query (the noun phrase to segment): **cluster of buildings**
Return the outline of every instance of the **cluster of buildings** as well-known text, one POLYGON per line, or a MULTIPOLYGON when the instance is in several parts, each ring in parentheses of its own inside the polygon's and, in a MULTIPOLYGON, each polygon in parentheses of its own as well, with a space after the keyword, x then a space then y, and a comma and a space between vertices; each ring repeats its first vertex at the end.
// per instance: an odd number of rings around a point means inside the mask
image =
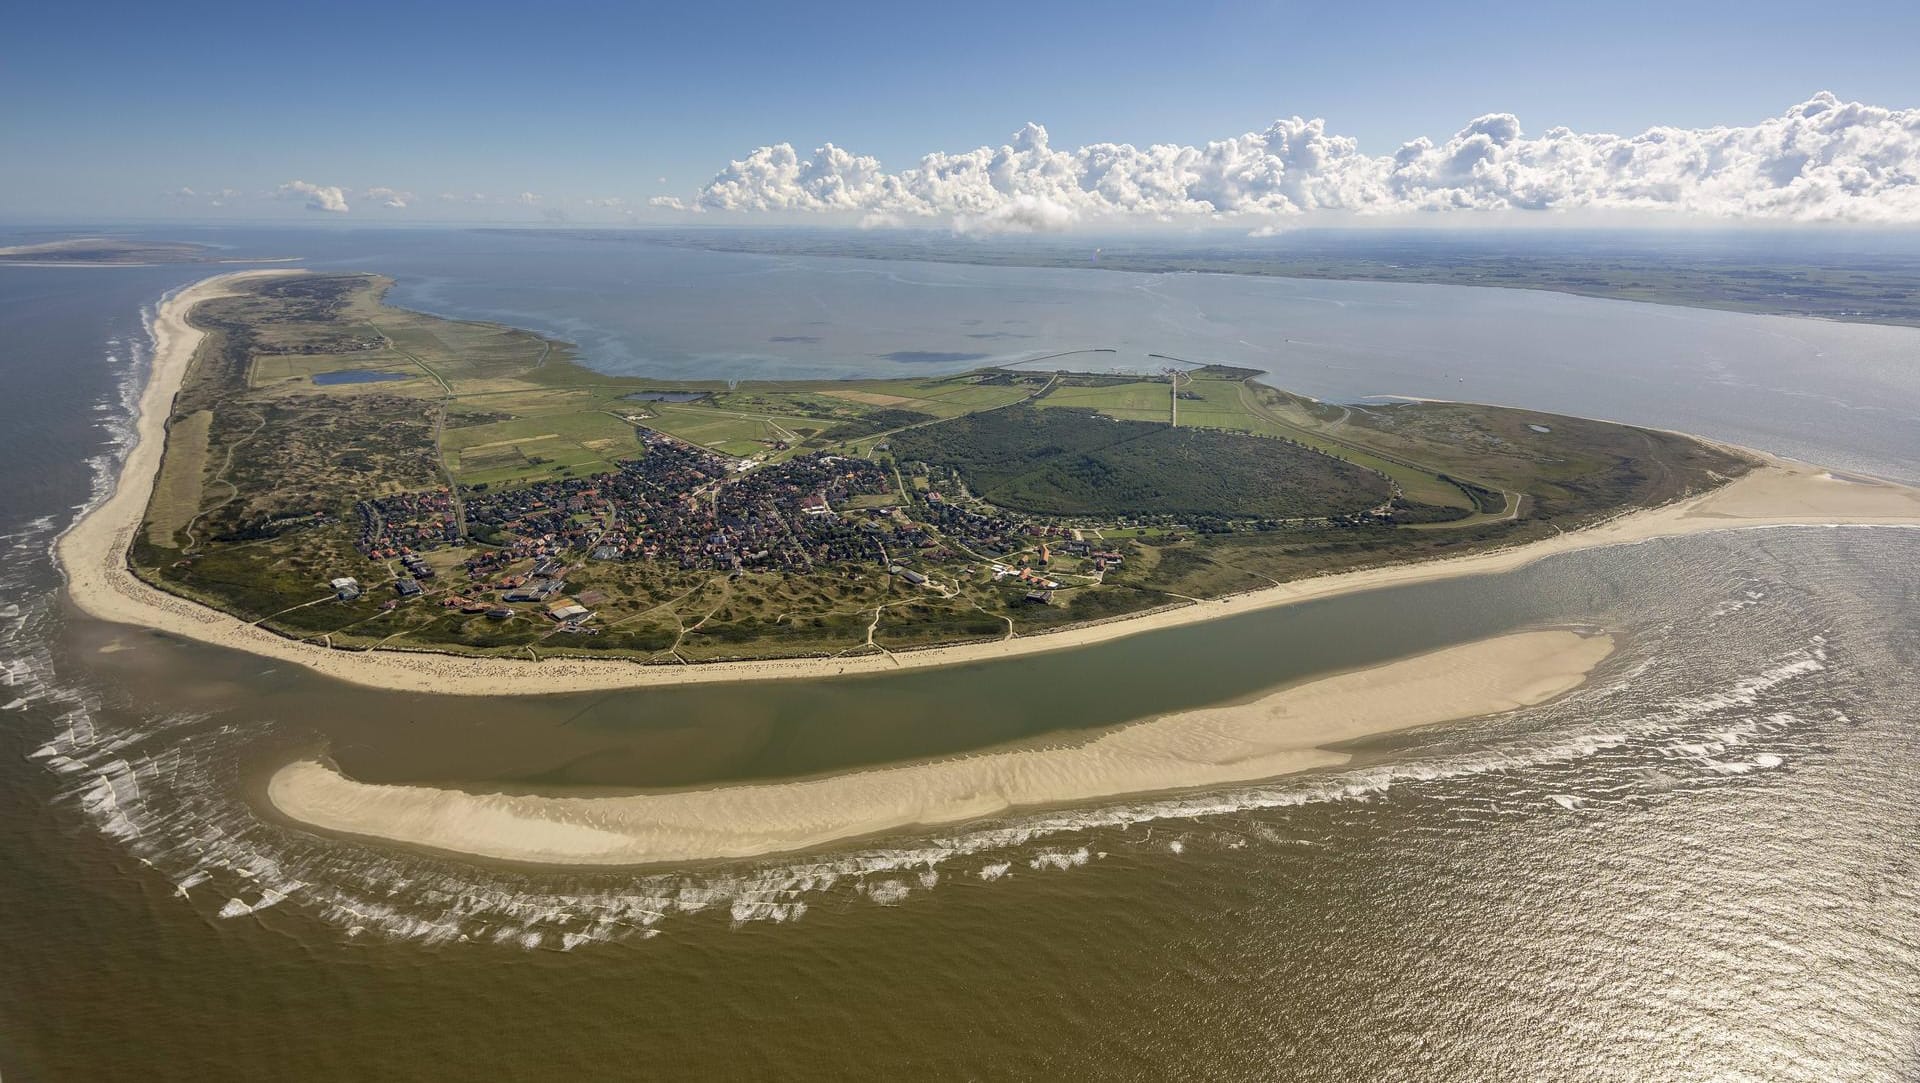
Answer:
POLYGON ((499 541, 500 548, 470 563, 470 569, 484 573, 519 560, 579 551, 599 560, 657 560, 685 570, 711 568, 797 570, 871 555, 871 541, 836 511, 853 497, 890 491, 891 478, 876 462, 817 453, 736 475, 727 459, 657 434, 647 434, 647 455, 621 464, 618 471, 586 478, 556 479, 509 492, 477 494, 467 502, 466 515, 472 533, 499 541))
POLYGON ((1110 569, 1119 567, 1125 563, 1124 555, 1119 551, 1110 549, 1096 549, 1092 543, 1080 539, 1060 543, 1061 551, 1088 559, 1097 572, 1104 572, 1110 569))
POLYGON ((460 522, 450 493, 445 488, 392 494, 359 501, 355 507, 361 524, 356 546, 362 554, 372 559, 389 559, 412 550, 423 550, 457 542, 461 536, 460 522))
POLYGON ((718 491, 709 516, 694 518, 693 526, 710 531, 690 552, 684 547, 675 555, 685 567, 704 559, 710 566, 793 571, 804 571, 817 565, 869 559, 876 555, 872 532, 836 513, 855 497, 888 493, 894 484, 890 475, 872 460, 817 454, 796 458, 746 474, 718 491))
POLYGON ((1017 567, 995 563, 990 568, 994 580, 998 581, 1010 577, 1016 578, 1023 584, 1040 591, 1051 591, 1059 588, 1060 584, 1056 581, 1027 567, 1017 567))
MULTIPOLYGON (((585 477, 558 477, 510 490, 471 492, 458 504, 442 489, 360 500, 360 552, 375 560, 398 561, 405 569, 392 586, 401 599, 419 595, 435 573, 420 551, 473 539, 486 544, 463 564, 470 584, 439 600, 446 607, 503 621, 525 612, 545 616, 564 630, 590 634, 591 601, 567 596, 569 561, 654 561, 684 570, 805 572, 827 564, 876 563, 909 586, 936 587, 922 570, 956 557, 946 543, 1008 560, 992 564, 994 579, 1016 579, 1031 601, 1047 604, 1061 584, 1043 573, 1055 548, 1087 558, 1101 571, 1122 561, 1119 553, 1094 548, 1065 527, 954 504, 928 492, 920 515, 912 519, 897 507, 862 505, 857 498, 892 493, 897 478, 874 460, 816 453, 740 472, 733 461, 661 433, 643 432, 647 453, 611 472, 585 477), (1037 570, 1023 556, 1037 537, 1041 542, 1037 570)), ((345 578, 332 584, 343 601, 360 596, 359 583, 345 578)))
POLYGON ((712 484, 731 474, 728 460, 656 433, 645 433, 646 454, 639 459, 622 462, 618 471, 586 477, 556 478, 518 489, 471 495, 464 510, 471 534, 496 540, 501 548, 487 557, 503 565, 528 558, 547 559, 570 551, 590 551, 602 560, 628 557, 631 543, 650 526, 661 530, 691 514, 712 484))
POLYGON ((1074 529, 1062 523, 1013 517, 997 511, 981 511, 946 500, 937 491, 924 494, 925 515, 944 535, 980 552, 1003 555, 1026 550, 1037 540, 1044 546, 1050 542, 1063 542, 1067 548, 1084 545, 1077 541, 1066 541, 1075 537, 1074 529))
MULTIPOLYGON (((598 630, 584 627, 593 614, 580 599, 562 597, 555 600, 545 602, 534 611, 559 624, 560 630, 596 634, 598 630)), ((491 602, 462 595, 450 595, 442 599, 441 606, 471 615, 485 615, 490 621, 503 622, 516 616, 520 611, 504 602, 526 599, 510 593, 500 602, 491 602)))
POLYGON ((928 518, 944 535, 981 552, 1003 554, 1025 548, 1030 530, 1027 525, 1000 514, 987 514, 946 501, 935 491, 925 496, 925 512, 928 518))

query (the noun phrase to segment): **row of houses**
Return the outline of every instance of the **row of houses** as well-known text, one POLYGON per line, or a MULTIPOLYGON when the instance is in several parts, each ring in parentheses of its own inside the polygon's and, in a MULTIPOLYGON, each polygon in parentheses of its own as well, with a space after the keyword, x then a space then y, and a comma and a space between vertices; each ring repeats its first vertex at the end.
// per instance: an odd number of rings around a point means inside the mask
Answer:
POLYGON ((357 501, 355 508, 360 522, 356 548, 371 559, 390 559, 403 553, 430 549, 457 543, 461 537, 461 528, 450 492, 445 488, 397 493, 357 501))

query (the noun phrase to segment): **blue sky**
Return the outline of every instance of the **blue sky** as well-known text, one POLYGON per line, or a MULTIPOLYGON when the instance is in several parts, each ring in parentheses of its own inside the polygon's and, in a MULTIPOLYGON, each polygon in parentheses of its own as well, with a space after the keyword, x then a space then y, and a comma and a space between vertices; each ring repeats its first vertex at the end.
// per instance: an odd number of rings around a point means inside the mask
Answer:
POLYGON ((834 5, 740 3, 723 5, 338 4, 13 5, 0 77, 0 216, 295 217, 314 214, 303 200, 265 198, 292 180, 341 188, 357 219, 382 210, 369 188, 409 193, 406 216, 537 220, 560 210, 585 221, 614 213, 585 203, 617 196, 630 211, 661 195, 691 198, 722 166, 768 144, 791 143, 802 156, 828 141, 900 170, 929 152, 999 146, 1028 120, 1046 125, 1054 148, 1101 142, 1206 144, 1294 115, 1320 117, 1370 155, 1387 155, 1416 135, 1443 141, 1482 113, 1516 113, 1528 136, 1562 125, 1581 133, 1754 124, 1820 92, 1897 110, 1920 106, 1920 4, 1868 3, 1822 9, 1765 1, 1745 4, 1240 4, 1098 4, 834 5), (440 193, 484 193, 485 201, 436 201, 440 193))

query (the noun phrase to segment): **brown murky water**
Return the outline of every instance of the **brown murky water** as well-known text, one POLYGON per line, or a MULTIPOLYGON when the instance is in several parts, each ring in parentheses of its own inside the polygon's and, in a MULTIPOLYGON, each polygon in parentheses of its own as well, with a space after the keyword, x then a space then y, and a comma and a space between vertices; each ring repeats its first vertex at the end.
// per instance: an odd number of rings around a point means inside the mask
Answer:
MULTIPOLYGON (((1908 1079, 1920 1074, 1920 786, 1912 769, 1920 726, 1920 531, 1799 529, 1699 537, 1564 557, 1508 576, 1380 592, 992 666, 849 681, 524 699, 458 700, 373 694, 210 649, 67 619, 44 559, 50 534, 86 490, 98 403, 126 361, 83 367, 56 328, 101 309, 130 313, 166 283, 141 270, 68 312, 55 284, 5 310, 15 394, 0 409, 0 957, 0 1071, 11 1080, 882 1076, 1369 1079, 1908 1079), (1073 734, 1156 711, 1239 698, 1289 679, 1523 626, 1594 623, 1624 632, 1622 653, 1568 700, 1489 722, 1371 742, 1349 768, 1256 786, 1031 812, 760 861, 642 870, 529 869, 464 861, 300 832, 259 809, 260 772, 319 747, 360 778, 493 785, 677 786, 801 775, 1073 734)), ((74 341, 137 338, 125 321, 90 327, 74 341)))

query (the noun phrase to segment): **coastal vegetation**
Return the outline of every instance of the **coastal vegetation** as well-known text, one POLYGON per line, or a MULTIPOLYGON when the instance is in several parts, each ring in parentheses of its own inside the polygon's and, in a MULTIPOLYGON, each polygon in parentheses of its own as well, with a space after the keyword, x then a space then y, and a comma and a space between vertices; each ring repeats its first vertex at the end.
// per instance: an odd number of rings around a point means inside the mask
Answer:
MULTIPOLYGON (((974 493, 997 507, 1034 514, 1107 517, 1168 515, 1225 519, 1300 519, 1359 513, 1389 501, 1388 479, 1309 447, 1280 438, 1249 439, 1242 433, 1123 418, 1088 407, 1042 409, 1022 404, 903 432, 892 441, 895 455, 945 468, 974 493)), ((1159 397, 1170 397, 1163 382, 1159 397)))
POLYGON ((857 655, 1030 634, 1171 607, 1326 572, 1443 556, 1531 540, 1710 488, 1748 468, 1746 459, 1682 435, 1504 408, 1444 403, 1329 405, 1258 383, 1251 371, 1172 360, 1150 375, 997 368, 911 379, 722 384, 610 377, 575 363, 568 345, 500 325, 446 320, 385 305, 385 278, 333 273, 255 278, 191 313, 206 333, 171 409, 164 461, 129 561, 144 580, 291 637, 338 648, 427 650, 524 657, 608 656, 671 664, 748 657, 857 655))

